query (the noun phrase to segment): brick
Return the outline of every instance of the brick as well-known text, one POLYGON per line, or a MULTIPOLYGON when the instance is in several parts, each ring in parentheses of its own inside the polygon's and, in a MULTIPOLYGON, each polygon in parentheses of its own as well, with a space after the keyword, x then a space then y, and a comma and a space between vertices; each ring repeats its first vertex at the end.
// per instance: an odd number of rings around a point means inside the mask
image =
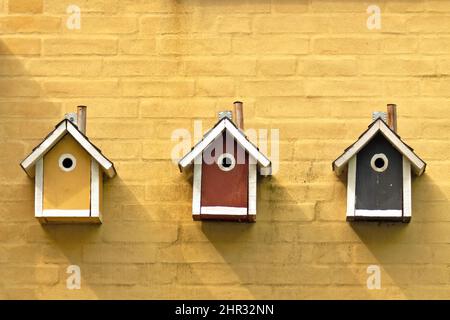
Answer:
POLYGON ((305 75, 312 76, 347 76, 356 75, 358 71, 357 63, 355 59, 316 59, 300 60, 300 73, 305 75))
POLYGON ((0 29, 4 33, 55 33, 61 31, 61 19, 56 17, 44 16, 15 16, 9 17, 0 18, 0 29))
MULTIPOLYGON (((138 30, 137 21, 135 17, 105 16, 83 16, 81 22, 81 27, 77 33, 96 34, 129 34, 134 33, 138 30)), ((64 30, 68 33, 72 33, 73 31, 66 28, 64 30)))
POLYGON ((115 55, 117 52, 117 41, 114 39, 86 39, 78 38, 80 39, 72 38, 74 39, 64 38, 60 38, 56 39, 43 39, 43 54, 47 55, 115 55))
POLYGON ((156 262, 156 257, 157 249, 155 245, 141 244, 88 244, 83 247, 83 261, 89 263, 114 263, 121 264, 144 263, 151 263, 156 262))
POLYGON ((358 37, 335 37, 331 38, 317 38, 312 41, 312 52, 318 54, 363 54, 361 55, 370 54, 375 54, 381 52, 381 43, 379 39, 372 39, 369 37, 362 38, 358 37))
POLYGON ((27 71, 32 75, 39 76, 95 76, 100 74, 102 68, 102 64, 101 60, 87 59, 41 59, 37 60, 30 60, 26 67, 27 71))
POLYGON ((228 59, 224 62, 222 59, 200 58, 193 60, 184 60, 182 68, 185 74, 190 75, 215 75, 219 76, 238 75, 254 75, 256 72, 256 59, 228 59))
POLYGON ((43 0, 12 0, 8 2, 8 9, 10 13, 42 13, 43 9, 43 0))
POLYGON ((175 60, 151 59, 138 59, 134 60, 128 59, 108 59, 104 61, 103 74, 109 76, 161 76, 175 74, 178 68, 178 62, 175 60))
MULTIPOLYGON (((83 13, 113 13, 117 11, 118 4, 119 0, 108 0, 107 2, 100 0, 78 0, 76 4, 79 8, 80 7, 83 13)), ((64 1, 56 0, 44 0, 44 12, 48 13, 57 14, 66 14, 67 7, 72 3, 64 1)))
POLYGON ((216 117, 215 111, 219 111, 219 109, 216 105, 216 98, 201 97, 185 98, 181 97, 177 98, 166 97, 168 98, 154 98, 142 99, 140 105, 141 113, 143 117, 158 118, 198 118, 207 116, 208 112, 212 114, 210 115, 216 117))
POLYGON ((263 58, 258 61, 258 72, 263 75, 274 76, 283 76, 295 74, 297 62, 295 58, 263 58))
POLYGON ((228 16, 222 16, 218 17, 217 26, 218 24, 218 32, 223 33, 250 33, 252 29, 251 25, 252 25, 251 19, 249 17, 239 16, 232 16, 226 15, 228 16))
POLYGON ((315 33, 328 32, 330 19, 328 17, 315 15, 302 15, 300 22, 298 15, 273 15, 271 16, 265 16, 257 17, 254 21, 254 28, 256 32, 263 33, 315 33))
POLYGON ((193 95, 194 91, 194 81, 158 81, 136 80, 127 80, 122 83, 123 96, 139 96, 145 97, 172 96, 189 96, 193 95))
POLYGON ((30 116, 34 118, 54 118, 59 117, 62 113, 62 108, 61 103, 55 102, 38 101, 34 100, 21 99, 17 101, 8 101, 2 102, 2 107, 0 110, 0 114, 2 118, 13 117, 17 117, 30 116))
POLYGON ((280 81, 272 80, 245 80, 239 87, 239 93, 244 96, 304 96, 304 84, 302 80, 284 80, 280 81))
POLYGON ((33 80, 6 80, 2 79, 0 82, 0 88, 2 88, 2 96, 7 97, 36 97, 40 95, 41 89, 39 84, 33 80))
POLYGON ((309 50, 309 41, 307 38, 291 36, 260 36, 251 38, 245 37, 237 37, 233 39, 232 46, 232 50, 234 53, 247 54, 258 54, 262 53, 266 54, 306 54, 309 50))
POLYGON ((10 38, 2 37, 2 41, 0 43, 0 55, 39 55, 41 51, 41 43, 40 39, 34 38, 10 38))
MULTIPOLYGON (((138 103, 136 100, 120 99, 98 98, 83 98, 83 103, 88 106, 89 118, 119 118, 123 119, 126 118, 137 118, 139 113, 138 108, 138 103)), ((77 99, 69 100, 71 99, 65 99, 64 105, 64 109, 66 113, 73 112, 74 106, 79 103, 77 99)), ((89 125, 86 126, 89 128, 89 125)))
POLYGON ((360 70, 363 74, 370 75, 378 75, 405 76, 434 75, 436 67, 433 59, 416 59, 380 58, 375 59, 369 58, 371 59, 362 59, 360 65, 360 70))
POLYGON ((31 266, 19 266, 9 267, 4 265, 0 267, 0 271, 3 276, 2 282, 8 285, 27 285, 34 284, 45 285, 50 286, 56 284, 59 280, 59 270, 58 266, 49 265, 31 266))
POLYGON ((158 43, 159 52, 163 54, 201 54, 205 55, 216 54, 224 54, 230 52, 230 48, 231 44, 230 39, 222 37, 223 38, 196 38, 176 37, 176 38, 167 36, 160 39, 158 43))
POLYGON ((188 29, 190 20, 186 17, 181 15, 173 15, 169 16, 163 15, 161 16, 148 16, 142 17, 139 21, 139 29, 140 33, 147 34, 173 34, 180 33, 188 29))
POLYGON ((275 12, 286 13, 302 13, 307 11, 309 6, 309 1, 307 0, 301 0, 293 2, 288 0, 280 0, 272 3, 272 7, 275 12))
POLYGON ((156 53, 156 40, 151 38, 145 39, 123 39, 119 40, 119 53, 123 54, 136 55, 150 55, 156 53))
POLYGON ((235 82, 233 79, 225 78, 219 78, 201 78, 197 80, 196 87, 196 96, 218 97, 227 96, 235 96, 235 82))
POLYGON ((127 241, 127 243, 140 242, 160 243, 169 242, 176 242, 178 230, 177 226, 167 224, 155 223, 145 223, 147 224, 139 223, 118 223, 116 224, 110 223, 102 228, 102 236, 105 242, 123 242, 127 241))
POLYGON ((316 96, 347 96, 376 96, 381 94, 383 88, 379 82, 367 79, 361 80, 348 79, 336 80, 318 80, 314 79, 307 82, 305 82, 305 95, 313 97, 316 96))
POLYGON ((140 157, 141 153, 141 146, 139 142, 125 142, 107 141, 103 141, 98 143, 97 142, 97 146, 102 149, 103 152, 113 159, 120 160, 125 160, 136 159, 140 157))
POLYGON ((66 80, 62 81, 48 81, 44 82, 43 87, 45 93, 50 95, 62 97, 104 96, 116 96, 118 93, 118 85, 117 81, 113 80, 89 80, 85 81, 73 80, 66 80))
POLYGON ((184 12, 190 10, 190 6, 183 3, 180 3, 174 0, 164 1, 155 1, 149 2, 145 0, 126 0, 122 1, 119 1, 118 4, 119 11, 123 13, 165 13, 184 12))

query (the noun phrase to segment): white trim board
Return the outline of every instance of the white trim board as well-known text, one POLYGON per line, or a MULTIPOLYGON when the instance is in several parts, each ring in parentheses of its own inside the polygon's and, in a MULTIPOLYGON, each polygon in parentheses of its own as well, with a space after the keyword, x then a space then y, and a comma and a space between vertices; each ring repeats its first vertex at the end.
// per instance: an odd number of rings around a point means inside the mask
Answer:
POLYGON ((100 198, 99 200, 100 192, 100 186, 99 182, 100 178, 99 175, 100 173, 99 168, 99 164, 93 159, 91 159, 91 187, 90 194, 91 216, 94 217, 100 217, 100 198))
POLYGON ((372 125, 347 151, 334 161, 333 166, 333 170, 338 174, 342 173, 343 168, 348 162, 355 155, 380 131, 398 151, 411 162, 414 171, 417 175, 421 175, 424 172, 426 165, 400 138, 387 126, 383 120, 377 119, 372 125))
POLYGON ((241 207, 235 207, 215 206, 204 206, 202 207, 201 208, 201 214, 220 215, 247 215, 247 208, 241 207))
POLYGON ((242 133, 228 118, 224 118, 209 132, 204 136, 203 140, 199 142, 196 146, 179 161, 179 166, 181 170, 182 170, 189 166, 199 154, 201 154, 208 145, 212 142, 226 129, 237 141, 252 157, 256 159, 259 164, 263 167, 271 167, 271 161, 264 155, 252 144, 248 140, 242 133))
POLYGON ((257 167, 256 163, 251 163, 253 162, 249 161, 249 168, 248 189, 248 214, 251 215, 256 215, 257 207, 257 167))
POLYGON ((43 162, 43 158, 41 158, 36 162, 35 175, 35 217, 42 217, 43 211, 43 162))
POLYGON ((194 162, 194 167, 193 188, 192 209, 192 214, 196 216, 200 215, 201 201, 201 193, 202 185, 201 187, 202 181, 202 152, 201 154, 197 156, 194 162))
POLYGON ((364 210, 358 209, 356 210, 355 211, 355 217, 383 217, 387 218, 392 217, 402 217, 403 215, 403 211, 401 210, 364 210))
POLYGON ((21 162, 21 165, 28 175, 32 178, 35 174, 32 169, 36 162, 46 154, 59 140, 63 138, 66 133, 69 133, 102 167, 106 174, 111 178, 115 176, 116 172, 112 163, 105 157, 93 146, 91 142, 86 139, 70 121, 64 119, 56 128, 36 149, 21 162))
POLYGON ((55 217, 59 218, 66 217, 90 217, 90 210, 69 210, 49 209, 45 209, 47 210, 43 210, 43 214, 42 217, 55 217))
POLYGON ((356 155, 350 159, 348 167, 348 171, 347 192, 347 217, 354 217, 355 215, 355 204, 356 196, 356 173, 357 155, 356 155))
POLYGON ((411 217, 412 213, 412 201, 411 196, 412 198, 411 176, 411 165, 407 158, 403 156, 403 216, 406 217, 411 217))

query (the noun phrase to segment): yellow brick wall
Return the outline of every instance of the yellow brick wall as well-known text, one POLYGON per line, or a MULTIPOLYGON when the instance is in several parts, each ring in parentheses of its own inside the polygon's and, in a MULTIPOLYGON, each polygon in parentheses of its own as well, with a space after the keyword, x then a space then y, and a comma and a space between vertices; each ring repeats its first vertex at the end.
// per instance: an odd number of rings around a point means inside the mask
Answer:
POLYGON ((450 8, 450 2, 435 0, 227 0, 0 0, 0 298, 348 298, 450 298, 450 8), (192 130, 194 119, 204 119, 204 130, 215 122, 215 112, 230 107, 235 98, 244 100, 246 128, 274 128, 280 130, 280 172, 260 183, 257 224, 207 223, 191 221, 191 182, 170 162, 171 132, 179 127, 192 130), (100 226, 40 225, 34 217, 33 183, 19 167, 19 163, 65 114, 80 104, 89 105, 87 135, 115 162, 119 176, 106 182, 104 224, 100 226), (400 134, 429 164, 426 174, 413 182, 413 218, 410 224, 345 223, 346 185, 331 172, 331 163, 370 123, 371 111, 384 110, 386 103, 398 103, 400 134), (72 264, 81 266, 81 290, 66 290, 66 267, 72 264), (74 3, 81 8, 81 30, 66 29, 67 6, 74 3), (367 290, 366 283, 368 265, 380 265, 382 290, 367 290), (382 30, 367 30, 368 5, 375 4, 381 8, 382 30))

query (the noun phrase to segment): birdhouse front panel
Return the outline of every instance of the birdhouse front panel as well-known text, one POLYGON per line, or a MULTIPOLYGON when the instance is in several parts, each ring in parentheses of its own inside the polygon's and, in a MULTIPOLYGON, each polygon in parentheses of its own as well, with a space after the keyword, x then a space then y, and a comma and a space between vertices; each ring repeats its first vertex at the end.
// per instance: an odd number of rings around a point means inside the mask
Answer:
POLYGON ((402 216, 403 204, 403 157, 386 139, 380 132, 356 155, 356 188, 355 215, 360 215, 360 210, 392 210, 391 215, 402 216))
POLYGON ((44 173, 43 178, 43 211, 44 215, 70 213, 73 209, 80 215, 83 213, 89 217, 90 204, 91 182, 91 157, 75 140, 72 136, 66 134, 44 157, 43 162, 44 173))
POLYGON ((249 157, 247 152, 239 145, 235 139, 232 140, 232 145, 227 148, 226 135, 225 130, 219 139, 217 139, 203 151, 202 163, 201 196, 201 206, 200 211, 202 219, 217 218, 222 213, 224 218, 234 218, 238 219, 247 216, 248 212, 249 179, 249 157))

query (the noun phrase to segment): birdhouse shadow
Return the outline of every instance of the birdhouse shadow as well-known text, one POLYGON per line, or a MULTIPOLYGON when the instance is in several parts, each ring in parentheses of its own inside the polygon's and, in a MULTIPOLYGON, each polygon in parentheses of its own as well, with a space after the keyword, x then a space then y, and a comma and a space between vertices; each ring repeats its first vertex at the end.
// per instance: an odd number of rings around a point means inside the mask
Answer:
POLYGON ((432 250, 432 243, 441 242, 436 234, 435 227, 423 222, 431 222, 438 217, 442 217, 442 212, 436 207, 429 206, 430 202, 437 199, 447 201, 445 193, 440 189, 428 175, 412 178, 412 217, 410 223, 392 222, 350 222, 351 226, 361 241, 361 246, 357 245, 353 251, 353 258, 355 263, 367 265, 378 265, 381 270, 381 289, 396 288, 400 290, 404 298, 411 299, 421 298, 418 288, 429 284, 423 282, 421 275, 421 266, 432 263, 439 253, 432 250))
MULTIPOLYGON (((201 231, 216 254, 220 255, 221 265, 217 267, 226 274, 225 279, 220 279, 218 275, 213 281, 224 282, 239 289, 239 298, 254 299, 269 299, 272 295, 272 286, 277 283, 287 283, 288 274, 277 272, 277 267, 284 267, 291 264, 291 266, 300 264, 304 261, 306 253, 297 242, 297 221, 307 217, 301 217, 303 208, 297 204, 295 197, 278 181, 275 176, 260 179, 257 192, 258 196, 258 202, 256 223, 201 221, 201 231), (279 206, 276 202, 279 197, 283 197, 283 205, 289 205, 289 212, 296 212, 297 217, 283 213, 283 206, 279 206), (260 275, 272 272, 268 269, 268 262, 276 275, 265 278, 260 275)), ((204 276, 201 268, 193 274, 201 284, 204 276)))

